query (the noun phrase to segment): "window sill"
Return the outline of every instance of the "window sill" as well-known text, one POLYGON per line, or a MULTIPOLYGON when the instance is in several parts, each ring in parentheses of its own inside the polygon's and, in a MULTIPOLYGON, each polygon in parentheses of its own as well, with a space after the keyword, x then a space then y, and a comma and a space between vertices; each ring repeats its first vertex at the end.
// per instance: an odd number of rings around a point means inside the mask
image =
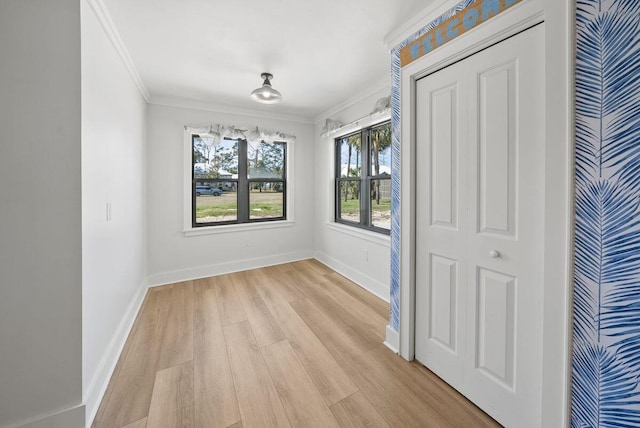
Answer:
POLYGON ((186 237, 195 236, 240 232, 256 230, 276 229, 278 228, 293 227, 296 222, 289 220, 283 220, 281 221, 275 221, 255 223, 235 224, 229 225, 213 226, 185 229, 183 232, 186 237))
POLYGON ((327 222, 326 224, 329 229, 357 238, 381 245, 389 247, 390 245, 390 236, 383 234, 353 227, 333 222, 327 222))

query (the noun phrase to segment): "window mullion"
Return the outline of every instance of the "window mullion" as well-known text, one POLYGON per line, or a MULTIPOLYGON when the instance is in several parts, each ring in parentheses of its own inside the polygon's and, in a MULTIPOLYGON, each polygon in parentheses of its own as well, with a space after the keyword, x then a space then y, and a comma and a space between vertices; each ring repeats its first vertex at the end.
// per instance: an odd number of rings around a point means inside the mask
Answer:
MULTIPOLYGON (((197 222, 196 217, 196 211, 197 207, 196 200, 196 181, 193 173, 192 171, 192 180, 191 193, 192 215, 192 226, 195 226, 197 222)), ((193 167, 192 170, 193 171, 193 167)))
POLYGON ((341 186, 340 181, 342 164, 341 163, 341 148, 339 140, 335 139, 334 142, 334 146, 335 150, 334 155, 334 177, 335 181, 334 204, 334 221, 338 221, 341 217, 341 186))
POLYGON ((248 159, 247 152, 248 154, 247 141, 245 140, 238 140, 238 181, 237 198, 238 196, 237 207, 238 211, 237 214, 239 223, 247 223, 249 220, 249 184, 247 176, 248 176, 248 159))
POLYGON ((192 218, 192 227, 196 225, 197 221, 196 220, 196 195, 195 193, 196 183, 194 167, 195 163, 195 153, 194 149, 195 143, 195 135, 191 135, 191 175, 191 204, 192 210, 191 208, 192 218))
POLYGON ((368 177, 370 174, 370 152, 369 148, 370 132, 369 128, 362 131, 361 142, 361 150, 362 156, 360 196, 360 209, 361 207, 360 222, 365 226, 370 226, 370 197, 369 199, 370 187, 368 177))

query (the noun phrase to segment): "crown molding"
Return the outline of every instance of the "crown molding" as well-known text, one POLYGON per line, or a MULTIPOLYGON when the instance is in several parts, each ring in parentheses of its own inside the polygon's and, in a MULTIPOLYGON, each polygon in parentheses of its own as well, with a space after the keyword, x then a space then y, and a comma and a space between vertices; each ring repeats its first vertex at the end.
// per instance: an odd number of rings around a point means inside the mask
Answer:
POLYGON ((320 114, 314 118, 313 122, 317 124, 323 122, 325 119, 337 114, 353 105, 370 97, 381 91, 388 89, 390 94, 391 80, 390 76, 372 85, 366 90, 345 100, 336 106, 320 114))
POLYGON ((404 24, 391 32, 384 37, 383 42, 386 48, 390 51, 411 36, 422 29, 427 23, 440 16, 458 4, 461 0, 448 0, 444 1, 438 0, 432 0, 432 3, 425 8, 404 24))
POLYGON ((105 32, 124 64, 138 90, 146 102, 150 102, 150 96, 132 60, 106 7, 102 0, 86 0, 90 6, 105 32))
POLYGON ((168 107, 191 109, 218 113, 231 114, 256 118, 260 118, 286 121, 304 124, 314 124, 314 120, 310 117, 299 115, 284 113, 274 113, 251 109, 218 104, 184 98, 169 96, 155 96, 149 100, 149 104, 168 107))

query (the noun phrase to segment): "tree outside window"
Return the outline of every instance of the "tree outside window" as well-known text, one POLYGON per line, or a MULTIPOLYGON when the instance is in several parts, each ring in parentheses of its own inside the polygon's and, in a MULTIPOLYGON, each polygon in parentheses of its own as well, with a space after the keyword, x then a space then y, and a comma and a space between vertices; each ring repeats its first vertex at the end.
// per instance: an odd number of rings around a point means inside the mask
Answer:
POLYGON ((335 140, 336 146, 336 181, 335 198, 336 204, 335 221, 388 234, 390 230, 391 184, 390 180, 391 164, 391 132, 390 121, 364 129, 356 133, 340 137, 335 140))
POLYGON ((248 142, 242 139, 232 140, 227 139, 216 142, 211 138, 194 134, 192 138, 193 155, 192 160, 192 223, 193 227, 277 220, 286 220, 286 143, 248 142))

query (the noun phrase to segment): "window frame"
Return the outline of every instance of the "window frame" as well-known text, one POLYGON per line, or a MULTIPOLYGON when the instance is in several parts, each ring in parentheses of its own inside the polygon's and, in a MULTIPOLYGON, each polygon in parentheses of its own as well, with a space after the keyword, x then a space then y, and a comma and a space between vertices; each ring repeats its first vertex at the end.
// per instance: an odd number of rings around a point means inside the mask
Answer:
MULTIPOLYGON (((224 178, 197 179, 198 183, 206 181, 223 183, 224 182, 236 183, 239 194, 241 181, 249 186, 255 182, 277 182, 283 184, 283 216, 266 218, 250 219, 250 191, 248 186, 246 192, 246 201, 242 201, 238 194, 238 216, 236 220, 205 223, 195 223, 195 217, 196 213, 195 208, 196 199, 195 194, 196 179, 194 178, 193 161, 193 138, 200 133, 185 126, 183 150, 184 167, 183 182, 183 233, 187 236, 193 236, 241 231, 272 228, 289 227, 295 224, 294 219, 293 202, 294 186, 292 181, 293 171, 294 141, 278 141, 274 142, 283 145, 285 158, 283 178, 251 178, 246 175, 243 179, 240 174, 240 166, 243 160, 239 152, 238 159, 238 179, 224 178), (246 205, 246 215, 247 221, 240 222, 241 203, 246 205)), ((239 148, 244 145, 245 156, 248 142, 243 139, 237 139, 239 148), (241 140, 246 144, 240 144, 241 140)), ((248 174, 248 164, 245 163, 244 168, 248 174)))
POLYGON ((333 142, 334 152, 334 211, 333 218, 334 222, 340 224, 387 235, 390 235, 390 229, 383 228, 373 225, 371 220, 372 216, 372 208, 370 194, 371 185, 374 180, 391 180, 391 176, 387 174, 372 175, 371 136, 372 130, 386 125, 391 126, 390 118, 380 121, 350 132, 343 133, 335 137, 333 142), (343 139, 360 134, 361 148, 360 177, 341 177, 342 167, 342 157, 341 145, 343 139), (345 182, 358 182, 360 187, 359 197, 360 217, 360 221, 358 222, 341 218, 341 209, 342 205, 341 190, 341 184, 345 182))

